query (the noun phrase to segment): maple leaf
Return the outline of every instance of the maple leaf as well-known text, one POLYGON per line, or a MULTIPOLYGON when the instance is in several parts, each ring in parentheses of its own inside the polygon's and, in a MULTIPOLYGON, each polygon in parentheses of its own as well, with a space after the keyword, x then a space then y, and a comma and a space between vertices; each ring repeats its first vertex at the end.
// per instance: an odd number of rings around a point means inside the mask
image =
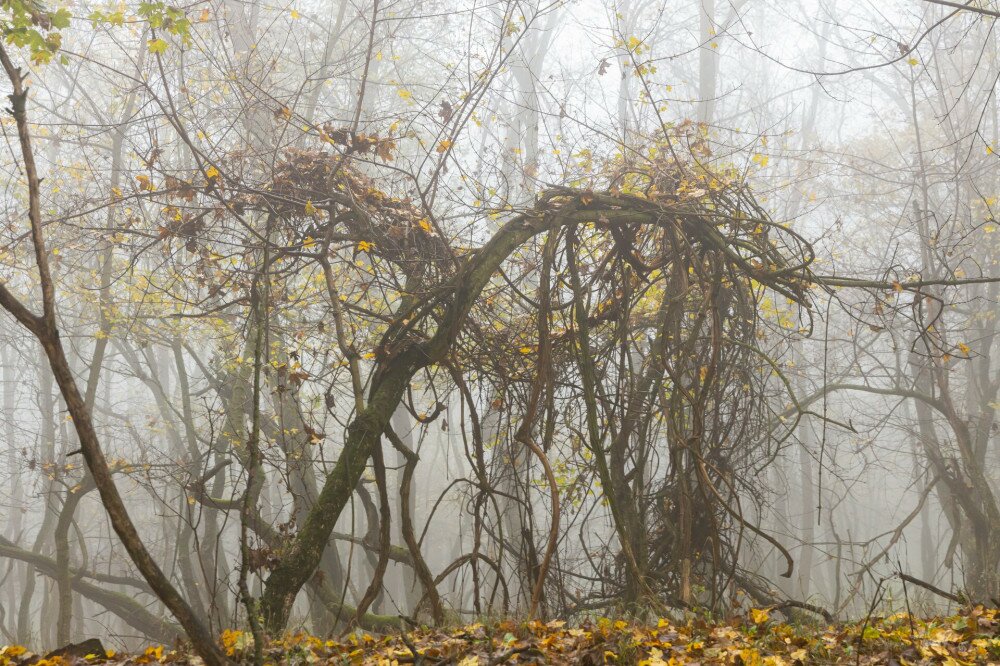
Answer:
POLYGON ((149 52, 155 54, 162 54, 168 49, 168 43, 164 40, 160 38, 148 40, 147 44, 149 52))
POLYGON ((391 139, 382 139, 376 144, 375 149, 377 156, 385 162, 393 161, 393 155, 392 151, 396 148, 396 142, 391 139))

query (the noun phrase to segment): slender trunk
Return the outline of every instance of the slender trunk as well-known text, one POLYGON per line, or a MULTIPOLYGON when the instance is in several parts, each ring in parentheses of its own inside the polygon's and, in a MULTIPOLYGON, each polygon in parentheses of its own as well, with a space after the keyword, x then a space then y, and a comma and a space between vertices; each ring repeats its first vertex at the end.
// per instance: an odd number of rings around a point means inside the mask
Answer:
MULTIPOLYGON (((396 410, 391 418, 391 427, 406 448, 410 450, 415 450, 414 440, 412 432, 414 426, 412 418, 407 410, 401 406, 396 410)), ((417 591, 418 580, 408 572, 404 571, 402 577, 403 597, 405 601, 404 612, 414 614, 420 597, 417 591)), ((415 507, 416 493, 416 487, 412 480, 407 487, 409 492, 405 495, 401 492, 397 494, 395 515, 401 516, 404 506, 415 507)), ((395 483, 397 487, 403 488, 403 479, 406 475, 406 457, 402 451, 394 448, 395 454, 394 465, 397 471, 395 483)), ((399 539, 403 539, 401 524, 397 529, 397 535, 399 539)))
POLYGON ((801 489, 801 505, 800 514, 802 522, 802 551, 798 565, 798 581, 801 600, 808 600, 811 592, 811 584, 814 574, 813 570, 814 546, 817 502, 815 495, 815 487, 813 479, 813 460, 810 445, 815 443, 815 434, 811 422, 807 419, 803 419, 801 428, 802 434, 802 440, 799 447, 799 465, 801 489))
POLYGON ((698 38, 700 43, 698 53, 699 66, 698 109, 698 121, 704 123, 712 123, 716 104, 718 68, 719 64, 718 43, 716 37, 716 0, 696 0, 699 6, 699 29, 698 38))
MULTIPOLYGON (((55 408, 55 400, 52 393, 54 386, 52 374, 40 359, 38 365, 39 391, 37 398, 41 421, 40 438, 40 457, 43 464, 56 465, 55 446, 56 433, 54 420, 55 408)), ((18 641, 27 646, 33 643, 31 609, 36 583, 34 567, 28 565, 25 584, 19 603, 17 627, 18 641)), ((56 516, 53 505, 56 493, 56 485, 54 479, 47 482, 43 497, 43 515, 42 522, 31 549, 33 553, 40 554, 55 523, 56 516)))

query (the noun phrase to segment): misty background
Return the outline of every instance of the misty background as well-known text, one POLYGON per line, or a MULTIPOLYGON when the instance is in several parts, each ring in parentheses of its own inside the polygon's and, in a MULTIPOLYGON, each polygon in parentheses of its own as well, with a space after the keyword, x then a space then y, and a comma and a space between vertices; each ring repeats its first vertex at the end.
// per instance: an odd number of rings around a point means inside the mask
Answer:
MULTIPOLYGON (((897 575, 981 601, 1000 596, 1000 513, 998 459, 997 283, 975 279, 997 275, 998 60, 995 7, 977 2, 973 11, 926 1, 742 0, 260 2, 228 0, 187 5, 170 15, 163 3, 75 3, 57 55, 47 64, 29 65, 29 106, 48 255, 57 290, 60 336, 125 504, 151 554, 214 634, 247 622, 239 591, 241 565, 255 598, 305 519, 344 449, 347 430, 377 372, 393 363, 380 345, 407 282, 377 257, 387 243, 325 227, 321 200, 288 183, 313 168, 353 169, 348 198, 412 211, 417 234, 400 263, 428 262, 424 275, 448 272, 448 250, 464 258, 553 187, 619 191, 633 162, 668 160, 661 134, 683 138, 684 159, 746 184, 769 219, 806 240, 815 256, 808 307, 754 282, 757 323, 742 343, 755 346, 714 408, 727 423, 710 427, 725 502, 695 494, 714 508, 682 525, 673 432, 649 405, 622 463, 646 538, 648 586, 667 610, 710 606, 722 612, 792 600, 841 619, 862 616, 871 608, 936 613, 955 603, 897 575), (243 536, 240 508, 250 468, 246 437, 259 429, 260 487, 255 526, 243 536), (266 317, 259 318, 259 255, 284 250, 268 279, 266 317), (275 230, 258 198, 283 197, 297 218, 275 230), (332 248, 324 262, 308 258, 317 245, 332 248), (321 164, 312 150, 340 157, 321 164)), ((551 487, 544 468, 517 436, 533 378, 543 241, 537 239, 492 282, 448 362, 415 374, 389 421, 399 443, 382 442, 381 464, 370 461, 327 541, 317 576, 295 598, 287 626, 325 636, 355 620, 371 628, 526 613, 550 532, 551 487), (434 603, 419 568, 434 579, 434 603), (379 544, 386 519, 391 550, 379 544)), ((0 629, 6 642, 48 647, 98 634, 125 647, 173 639, 180 631, 122 549, 81 459, 79 438, 41 346, 6 313, 0 331, 0 526, 0 629)), ((579 373, 559 371, 539 435, 559 491, 561 513, 542 594, 543 615, 566 618, 632 612, 629 563, 588 442, 579 373)), ((29 306, 39 283, 25 218, 25 179, 13 121, 5 116, 0 279, 29 306)), ((600 427, 618 434, 616 392, 650 361, 652 335, 637 334, 597 373, 608 389, 600 427)), ((593 285, 594 304, 623 298, 621 276, 593 285)), ((574 328, 568 311, 551 316, 554 339, 574 328)), ((564 299, 573 291, 567 263, 556 258, 564 299)))

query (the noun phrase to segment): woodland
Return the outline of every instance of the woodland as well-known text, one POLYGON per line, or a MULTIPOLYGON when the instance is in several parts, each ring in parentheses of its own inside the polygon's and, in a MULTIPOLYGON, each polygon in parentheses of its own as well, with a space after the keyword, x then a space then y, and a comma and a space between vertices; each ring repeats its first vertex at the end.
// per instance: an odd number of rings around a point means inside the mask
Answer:
POLYGON ((998 196, 1000 46, 993 0, 365 0, 0 0, 1 132, 0 181, 0 666, 64 666, 91 663, 653 664, 1000 663, 1000 373, 998 196))

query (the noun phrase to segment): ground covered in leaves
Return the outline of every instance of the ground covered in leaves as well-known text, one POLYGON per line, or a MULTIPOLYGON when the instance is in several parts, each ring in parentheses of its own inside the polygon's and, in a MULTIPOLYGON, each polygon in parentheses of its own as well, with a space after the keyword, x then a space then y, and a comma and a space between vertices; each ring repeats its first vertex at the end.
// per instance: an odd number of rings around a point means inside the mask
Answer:
MULTIPOLYGON (((643 666, 675 664, 790 665, 807 664, 947 664, 1000 664, 1000 611, 978 607, 948 618, 918 619, 903 613, 838 625, 791 625, 774 620, 766 610, 752 610, 748 617, 719 623, 697 618, 680 623, 662 618, 656 625, 639 625, 619 620, 597 619, 575 624, 558 621, 477 623, 449 630, 419 629, 403 634, 383 636, 357 631, 331 641, 295 633, 267 646, 264 652, 265 664, 332 664, 497 666, 501 664, 637 664, 643 666)), ((120 654, 95 648, 96 640, 43 655, 33 653, 22 646, 9 645, 0 649, 0 666, 61 666, 157 664, 201 664, 201 660, 182 649, 153 646, 138 654, 120 654)), ((252 658, 252 641, 243 631, 225 631, 219 640, 234 661, 248 663, 252 658)))

